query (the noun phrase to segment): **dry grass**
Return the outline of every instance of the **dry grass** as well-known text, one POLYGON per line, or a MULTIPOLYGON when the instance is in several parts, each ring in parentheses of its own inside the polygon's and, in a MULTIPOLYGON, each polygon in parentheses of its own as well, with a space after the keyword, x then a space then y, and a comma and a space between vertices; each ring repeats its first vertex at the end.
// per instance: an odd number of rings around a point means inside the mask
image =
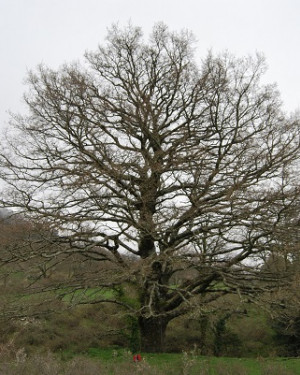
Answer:
POLYGON ((159 356, 152 356, 147 359, 137 363, 133 362, 131 354, 124 351, 123 354, 113 355, 108 359, 100 358, 92 358, 81 356, 77 356, 67 361, 59 358, 50 352, 45 354, 37 354, 29 357, 23 356, 16 356, 14 352, 7 356, 8 352, 3 355, 0 362, 0 374, 11 375, 97 375, 95 374, 107 375, 210 375, 297 375, 296 369, 293 371, 289 369, 282 363, 270 360, 261 360, 256 361, 256 368, 249 366, 249 362, 242 360, 233 360, 225 359, 212 360, 208 358, 198 357, 192 353, 184 353, 180 356, 173 357, 170 355, 167 360, 161 361, 159 356))

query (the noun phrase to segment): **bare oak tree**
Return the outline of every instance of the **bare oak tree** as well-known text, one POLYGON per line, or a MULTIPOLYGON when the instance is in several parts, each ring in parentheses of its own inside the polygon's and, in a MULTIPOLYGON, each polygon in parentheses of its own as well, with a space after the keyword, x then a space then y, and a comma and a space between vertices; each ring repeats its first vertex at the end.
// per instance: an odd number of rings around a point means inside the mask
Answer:
MULTIPOLYGON (((78 254, 96 261, 104 261, 107 266, 81 280, 84 285, 112 288, 118 285, 127 285, 136 292, 137 305, 124 300, 99 298, 99 302, 107 300, 127 307, 138 319, 143 350, 161 351, 168 322, 187 312, 196 304, 200 307, 227 293, 235 293, 251 299, 262 285, 265 289, 271 287, 276 280, 262 273, 256 260, 272 248, 273 235, 285 209, 291 206, 298 192, 292 173, 299 155, 299 120, 283 115, 278 93, 274 85, 261 85, 260 80, 265 68, 264 59, 260 56, 239 59, 226 54, 219 56, 209 55, 198 65, 193 54, 193 38, 188 32, 172 33, 162 24, 154 27, 148 43, 144 41, 141 29, 130 26, 123 30, 112 26, 105 45, 85 55, 85 65, 76 64, 66 65, 55 71, 43 66, 28 75, 29 93, 24 97, 30 113, 26 116, 14 116, 12 120, 13 130, 2 145, 1 158, 1 176, 5 183, 1 198, 2 206, 16 208, 33 221, 45 224, 57 236, 49 236, 50 248, 36 244, 27 249, 28 255, 48 258, 78 254), (264 277, 263 284, 254 281, 264 277)), ((19 258, 16 252, 10 259, 19 258)))

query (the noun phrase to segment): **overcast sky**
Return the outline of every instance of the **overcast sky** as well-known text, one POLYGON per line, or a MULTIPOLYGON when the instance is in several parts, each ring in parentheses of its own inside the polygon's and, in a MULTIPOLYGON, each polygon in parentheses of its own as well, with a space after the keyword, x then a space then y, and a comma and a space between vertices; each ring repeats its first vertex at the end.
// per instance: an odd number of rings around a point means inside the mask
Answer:
POLYGON ((265 55, 269 69, 265 78, 266 82, 277 82, 286 110, 289 111, 300 110, 300 0, 294 0, 85 0, 0 0, 0 46, 1 50, 0 67, 0 130, 8 123, 8 111, 23 112, 22 97, 25 90, 24 81, 27 69, 34 69, 40 62, 56 69, 61 64, 82 58, 85 51, 96 49, 98 44, 103 42, 110 26, 116 22, 125 26, 130 20, 133 25, 142 27, 147 35, 155 23, 162 21, 173 30, 190 29, 197 38, 197 56, 204 57, 208 50, 218 53, 226 50, 239 56, 261 52, 265 55))

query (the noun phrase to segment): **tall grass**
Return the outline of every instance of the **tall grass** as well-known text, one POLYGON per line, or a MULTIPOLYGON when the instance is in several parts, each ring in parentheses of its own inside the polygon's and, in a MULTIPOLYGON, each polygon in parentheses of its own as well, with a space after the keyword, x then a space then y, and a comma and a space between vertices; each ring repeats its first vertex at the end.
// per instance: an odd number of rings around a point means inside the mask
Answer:
POLYGON ((29 358, 23 357, 16 359, 2 358, 0 365, 0 374, 11 375, 94 375, 98 374, 105 375, 219 375, 295 375, 299 374, 300 364, 300 360, 284 360, 270 359, 264 360, 217 358, 199 357, 193 353, 173 354, 143 355, 143 361, 136 363, 133 362, 131 354, 125 351, 105 351, 104 355, 99 354, 99 358, 93 358, 86 356, 77 356, 68 360, 64 360, 56 355, 50 353, 35 355, 29 358))

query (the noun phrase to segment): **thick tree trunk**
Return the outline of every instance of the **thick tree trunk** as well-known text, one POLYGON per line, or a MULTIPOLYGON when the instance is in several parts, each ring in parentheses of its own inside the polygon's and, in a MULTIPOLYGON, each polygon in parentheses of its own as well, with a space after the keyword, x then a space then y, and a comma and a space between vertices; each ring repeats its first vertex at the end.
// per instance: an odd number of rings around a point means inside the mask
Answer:
POLYGON ((164 348, 165 334, 168 322, 167 320, 160 317, 153 317, 149 318, 139 317, 139 324, 141 340, 141 351, 146 352, 162 352, 164 348))

